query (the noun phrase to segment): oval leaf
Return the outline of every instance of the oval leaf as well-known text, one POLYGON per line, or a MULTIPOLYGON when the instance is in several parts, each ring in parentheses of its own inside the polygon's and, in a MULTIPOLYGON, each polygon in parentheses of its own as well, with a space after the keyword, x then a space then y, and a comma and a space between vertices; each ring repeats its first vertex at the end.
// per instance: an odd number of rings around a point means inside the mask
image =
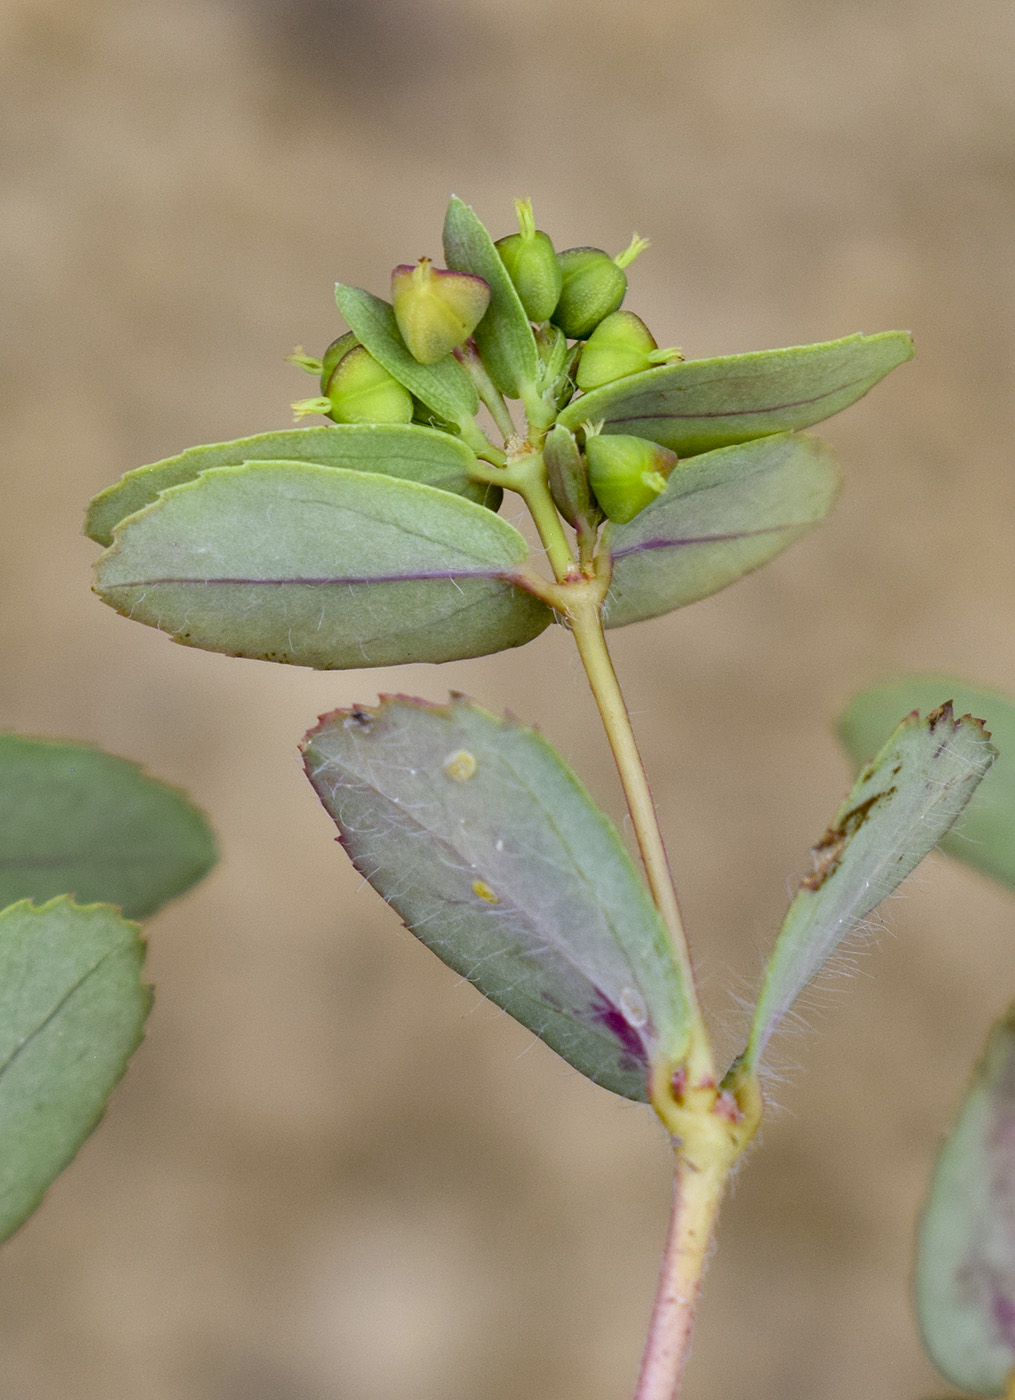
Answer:
POLYGON ((458 496, 404 480, 301 463, 261 462, 206 471, 196 480, 168 490, 153 505, 128 518, 116 531, 116 543, 98 560, 96 592, 119 612, 169 633, 185 644, 236 655, 332 670, 476 656, 529 642, 553 620, 550 610, 506 577, 528 552, 522 535, 498 516, 458 496))
POLYGON ((119 905, 128 918, 142 918, 191 886, 211 868, 216 858, 213 836, 202 816, 179 792, 148 777, 135 764, 90 747, 0 733, 0 908, 26 898, 45 900, 59 894, 73 894, 80 903, 102 902, 119 905))
POLYGON ((1012 1211, 1012 1184, 1015 1179, 1015 1006, 992 1029, 955 1124, 940 1153, 918 1235, 914 1295, 917 1317, 926 1349, 937 1368, 956 1385, 981 1396, 1005 1395, 1015 1363, 1015 1216, 1012 1211))
POLYGON ((459 696, 443 707, 398 697, 385 699, 378 708, 334 712, 307 736, 303 749, 309 778, 340 829, 340 840, 358 870, 399 913, 410 930, 448 964, 595 1082, 631 1099, 645 1099, 647 1067, 658 1056, 681 1059, 688 1037, 687 998, 664 926, 616 830, 543 737, 511 720, 501 720, 459 696))
POLYGON ((845 747, 858 764, 878 748, 898 715, 912 709, 927 710, 950 699, 957 713, 969 712, 982 717, 999 751, 999 758, 970 801, 959 831, 944 835, 941 848, 1011 888, 1015 888, 1015 704, 1010 698, 948 678, 913 677, 872 688, 856 697, 839 721, 839 732, 845 747))
POLYGON ((144 948, 136 927, 123 921, 112 908, 100 905, 80 907, 64 896, 39 906, 23 901, 0 912, 0 1162, 0 1239, 6 1239, 34 1210, 48 1186, 70 1161, 101 1116, 107 1099, 140 1040, 152 995, 139 979, 144 948))
POLYGON ((907 332, 891 331, 869 336, 853 335, 831 342, 680 363, 639 373, 579 397, 560 414, 557 420, 573 431, 586 421, 604 421, 603 431, 641 436, 657 442, 685 457, 774 433, 805 428, 836 414, 863 396, 894 367, 913 357, 912 339, 907 332))
POLYGON ((613 556, 613 580, 603 616, 606 627, 615 627, 663 614, 714 593, 777 555, 821 521, 835 501, 840 478, 831 451, 815 438, 783 433, 756 442, 720 449, 679 464, 669 478, 665 490, 627 524, 607 526, 603 545, 613 556))
POLYGON ((126 517, 155 501, 160 491, 196 478, 203 470, 261 460, 295 460, 404 478, 458 494, 498 510, 502 492, 471 480, 468 473, 477 459, 467 445, 447 434, 416 425, 346 424, 265 433, 235 441, 194 447, 175 456, 132 470, 93 499, 85 521, 85 534, 106 548, 112 541, 112 529, 126 517))
POLYGON ((805 877, 784 921, 765 975, 744 1060, 746 1069, 753 1070, 769 1038, 798 995, 817 974, 841 941, 904 879, 953 824, 996 755, 981 722, 968 716, 956 720, 948 704, 921 718, 913 713, 899 725, 874 760, 863 768, 845 802, 813 852, 814 870, 805 877))
POLYGON ((359 341, 399 382, 440 417, 461 426, 472 420, 479 406, 478 392, 466 371, 450 353, 432 364, 424 365, 415 360, 402 340, 391 305, 365 290, 337 284, 335 295, 339 309, 359 341))
POLYGON ((489 234, 472 209, 457 197, 452 197, 447 211, 443 234, 443 243, 448 266, 456 271, 471 273, 485 279, 491 290, 490 305, 474 331, 475 342, 491 378, 502 393, 515 398, 535 392, 539 371, 538 353, 531 326, 516 290, 489 234))

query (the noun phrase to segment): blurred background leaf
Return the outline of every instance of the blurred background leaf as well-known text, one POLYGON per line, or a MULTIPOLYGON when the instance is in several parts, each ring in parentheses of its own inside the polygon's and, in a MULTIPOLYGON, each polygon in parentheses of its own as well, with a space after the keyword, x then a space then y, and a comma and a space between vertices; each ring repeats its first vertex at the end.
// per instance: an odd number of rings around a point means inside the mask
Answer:
POLYGON ((0 912, 0 1178, 0 1241, 5 1240, 39 1204, 43 1194, 100 1119, 108 1096, 121 1077, 139 1041, 151 1001, 151 990, 140 981, 144 947, 135 925, 125 922, 111 906, 98 903, 83 907, 64 896, 37 905, 23 900, 0 912))
POLYGON ((129 920, 147 917, 168 899, 185 891, 211 869, 216 857, 214 839, 208 824, 183 794, 151 778, 127 760, 85 746, 0 733, 0 909, 28 897, 38 902, 70 893, 80 905, 100 901, 118 906, 129 920))
POLYGON ((1014 1007, 992 1027, 952 1127, 938 1155, 930 1191, 920 1221, 913 1286, 918 1321, 927 1350, 941 1372, 955 1384, 980 1396, 999 1396, 1006 1392, 1015 1366, 1015 1224, 1011 1209, 1015 1164, 1015 1011, 1014 1007))

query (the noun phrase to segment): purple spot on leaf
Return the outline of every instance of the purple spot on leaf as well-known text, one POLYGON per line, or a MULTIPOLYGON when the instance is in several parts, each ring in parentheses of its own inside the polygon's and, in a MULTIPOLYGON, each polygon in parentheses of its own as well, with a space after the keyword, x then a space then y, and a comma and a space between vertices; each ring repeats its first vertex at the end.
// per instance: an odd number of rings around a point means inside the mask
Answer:
POLYGON ((991 1308, 994 1320, 1007 1346, 1015 1353, 1015 1302, 1001 1293, 994 1285, 991 1290, 991 1308))
POLYGON ((647 1067, 648 1061, 647 1053, 640 1034, 627 1020, 618 1006, 608 1000, 600 994, 590 1008, 591 1017, 605 1027, 618 1040, 625 1051, 634 1058, 638 1065, 647 1067))

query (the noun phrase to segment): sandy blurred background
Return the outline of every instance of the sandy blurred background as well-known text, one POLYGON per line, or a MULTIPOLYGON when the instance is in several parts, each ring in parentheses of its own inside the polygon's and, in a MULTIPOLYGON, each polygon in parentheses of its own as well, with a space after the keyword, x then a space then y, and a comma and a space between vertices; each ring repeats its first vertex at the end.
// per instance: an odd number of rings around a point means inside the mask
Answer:
MULTIPOLYGON (((87 589, 94 548, 78 534, 85 501, 124 470, 188 446, 289 424, 288 402, 310 388, 281 358, 297 341, 320 350, 336 332, 335 277, 383 292, 391 266, 437 250, 448 193, 471 201, 497 235, 513 229, 512 196, 528 193, 556 243, 624 247, 634 227, 654 241, 634 270, 628 305, 695 357, 901 326, 917 333, 919 358, 823 430, 845 463, 848 489, 828 526, 757 575, 696 608, 613 635, 664 818, 710 1005, 734 1049, 738 995, 752 987, 791 886, 848 782, 828 724, 855 688, 906 667, 956 672, 1015 691, 1012 366, 1014 12, 1009 0, 677 0, 517 0, 172 0, 6 0, 0 8, 3 546, 0 555, 0 725, 99 741, 188 789, 214 819, 224 860, 208 883, 150 924, 150 968, 159 993, 148 1036, 99 1131, 0 1259, 0 1394, 13 1400, 621 1400, 632 1391, 669 1199, 667 1150, 650 1115, 587 1084, 419 948, 346 865, 298 767, 295 744, 320 711, 396 688, 440 699, 451 686, 539 723, 616 814, 619 796, 566 638, 553 629, 524 651, 443 668, 322 675, 191 652, 104 609, 87 589)), ((933 1149, 989 1022, 1015 992, 1015 905, 986 882, 935 857, 890 908, 890 935, 812 1015, 812 1034, 777 1045, 779 1105, 725 1212, 686 1393, 757 1400, 907 1400, 945 1389, 922 1358, 906 1302, 912 1224, 933 1149)))

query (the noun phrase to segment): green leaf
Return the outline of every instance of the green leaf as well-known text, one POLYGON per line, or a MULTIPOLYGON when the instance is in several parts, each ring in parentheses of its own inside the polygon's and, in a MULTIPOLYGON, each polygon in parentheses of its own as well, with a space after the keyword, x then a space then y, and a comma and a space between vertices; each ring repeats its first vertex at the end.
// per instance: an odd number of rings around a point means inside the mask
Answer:
POLYGON ((491 292, 490 305, 475 330, 474 339, 484 363, 498 389, 510 397, 519 398, 523 391, 534 394, 539 374, 538 355, 532 329, 514 285, 489 234, 472 209, 457 197, 452 197, 446 215, 443 234, 445 256, 451 270, 475 274, 487 281, 491 292))
POLYGON ((577 398, 559 416, 558 421, 573 431, 586 421, 604 421, 604 432, 637 435, 657 442, 685 457, 778 432, 803 429, 836 414, 863 396, 894 367, 913 357, 912 340, 907 332, 891 331, 870 336, 856 335, 825 343, 679 363, 633 375, 577 398))
POLYGON ((571 771, 539 734, 509 719, 503 721, 459 696, 443 707, 398 697, 385 699, 377 710, 356 708, 326 716, 303 744, 308 776, 340 830, 340 840, 358 870, 398 912, 410 930, 448 964, 595 1082, 631 1099, 645 1099, 647 1067, 661 1057, 680 1060, 688 1041, 687 995, 663 925, 614 827, 592 801, 571 771))
POLYGON ((139 1041, 152 996, 139 979, 144 948, 135 925, 126 923, 107 905, 80 907, 64 896, 38 907, 25 900, 0 912, 0 1156, 0 1239, 5 1239, 34 1211, 46 1189, 69 1162, 101 1117, 106 1101, 139 1041))
POLYGON ((874 760, 863 768, 844 804, 812 853, 814 868, 804 880, 788 911, 766 971, 744 1060, 746 1069, 753 1070, 769 1038, 805 986, 811 982, 843 939, 898 885, 951 827, 996 755, 981 722, 967 716, 956 720, 949 704, 921 718, 911 714, 896 729, 874 760))
POLYGON ((823 519, 837 497, 839 478, 831 451, 816 439, 794 434, 780 434, 750 443, 717 450, 677 464, 663 492, 627 524, 607 526, 602 543, 614 559, 613 579, 603 618, 607 627, 615 627, 663 614, 716 592, 780 553, 823 519))
POLYGON ((955 1124, 940 1153, 918 1235, 914 1290, 917 1318, 926 1349, 937 1368, 953 1383, 981 1396, 1008 1394, 1006 1387, 1015 1363, 1015 1216, 1012 1211, 1012 1193, 1015 1180, 1015 1006, 990 1031, 983 1058, 977 1066, 955 1124))
POLYGON ((336 284, 336 299, 339 309, 359 341, 401 384, 440 417, 461 426, 473 418, 479 406, 478 392, 467 372, 450 353, 433 364, 423 365, 414 359, 402 340, 391 305, 365 290, 336 284))
POLYGON ((237 467, 217 468, 170 490, 117 527, 115 544, 98 560, 96 592, 119 612, 169 633, 182 643, 228 654, 329 669, 350 668, 469 657, 520 645, 534 638, 553 619, 549 609, 510 580, 529 548, 518 531, 489 511, 455 495, 407 480, 295 462, 256 462, 237 467))
POLYGON ((44 900, 59 894, 73 894, 80 903, 100 901, 121 906, 127 918, 142 918, 154 912, 162 903, 189 888, 211 868, 216 858, 213 837, 203 817, 179 792, 145 775, 135 764, 90 747, 0 733, 0 908, 25 898, 44 900))
POLYGON ((1011 888, 1015 888, 1015 704, 1010 698, 949 678, 912 676, 867 690, 855 698, 839 721, 839 734, 847 750, 858 764, 877 748, 899 715, 914 709, 927 710, 950 699, 956 713, 972 713, 983 719, 999 751, 998 760, 970 802, 959 831, 947 834, 941 841, 942 849, 1011 888))
POLYGON ((203 470, 261 460, 294 460, 375 473, 416 481, 458 494, 496 510, 500 506, 501 491, 470 480, 469 471, 477 459, 462 441, 420 425, 347 424, 270 432, 229 442, 195 447, 167 459, 132 470, 93 499, 86 518, 85 534, 106 548, 112 541, 112 529, 129 515, 154 502, 161 490, 195 479, 203 470))

